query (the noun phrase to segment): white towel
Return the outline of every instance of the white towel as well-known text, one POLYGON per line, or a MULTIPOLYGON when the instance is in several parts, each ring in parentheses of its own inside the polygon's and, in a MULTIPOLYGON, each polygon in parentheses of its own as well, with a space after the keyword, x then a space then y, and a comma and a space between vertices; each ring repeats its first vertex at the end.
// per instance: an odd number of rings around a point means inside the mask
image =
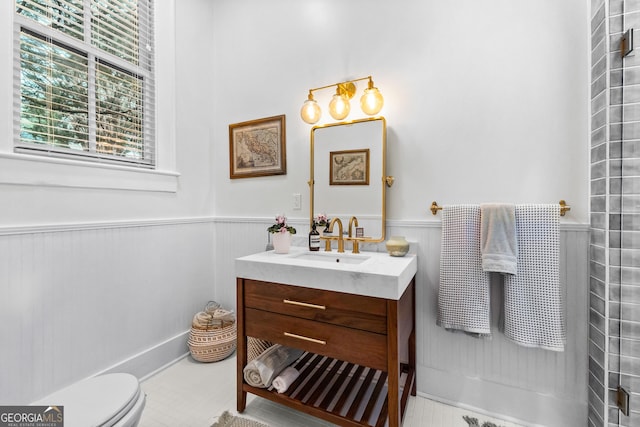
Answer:
POLYGON ((453 205, 443 207, 442 214, 442 234, 441 245, 440 278, 438 297, 438 315, 437 324, 447 329, 458 330, 483 336, 490 336, 490 328, 489 273, 482 271, 480 252, 480 205, 453 205))
POLYGON ((244 377, 248 384, 255 387, 263 388, 267 388, 271 385, 274 378, 302 355, 305 351, 276 344, 266 350, 257 357, 249 362, 243 370, 244 377))
POLYGON ((518 252, 517 275, 505 275, 505 334, 508 338, 521 345, 563 352, 566 339, 566 333, 563 321, 559 274, 559 229, 560 207, 557 203, 548 205, 516 205, 516 224, 518 232, 518 252))
POLYGON ((516 230, 515 211, 515 205, 511 204, 489 204, 480 204, 481 214, 481 245, 482 263, 483 271, 488 272, 496 272, 510 274, 516 274, 517 270, 517 255, 518 251, 516 230))
POLYGON ((278 393, 284 393, 290 386, 298 377, 300 375, 299 371, 294 368, 290 366, 282 371, 273 381, 272 384, 278 393))

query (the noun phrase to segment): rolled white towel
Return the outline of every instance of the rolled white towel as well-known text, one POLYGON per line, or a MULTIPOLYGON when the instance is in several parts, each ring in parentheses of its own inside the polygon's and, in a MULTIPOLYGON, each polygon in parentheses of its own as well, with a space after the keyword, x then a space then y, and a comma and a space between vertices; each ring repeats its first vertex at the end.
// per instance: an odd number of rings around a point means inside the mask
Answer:
POLYGON ((301 356, 305 351, 288 347, 276 344, 266 350, 257 357, 249 362, 244 369, 244 377, 247 383, 255 387, 264 388, 271 386, 273 379, 288 366, 301 356))
POLYGON ((278 393, 284 393, 289 387, 298 377, 300 375, 299 371, 294 368, 290 366, 282 371, 273 381, 272 384, 278 393))

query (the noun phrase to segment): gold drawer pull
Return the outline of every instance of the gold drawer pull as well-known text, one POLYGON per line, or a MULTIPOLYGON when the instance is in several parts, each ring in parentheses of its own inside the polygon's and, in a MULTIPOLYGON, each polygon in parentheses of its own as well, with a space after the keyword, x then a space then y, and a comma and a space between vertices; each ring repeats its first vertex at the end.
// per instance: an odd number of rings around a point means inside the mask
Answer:
POLYGON ((285 299, 284 298, 283 303, 288 304, 306 307, 319 309, 324 310, 326 309, 326 306, 313 304, 302 302, 285 299))
POLYGON ((298 335, 286 332, 283 332, 285 336, 299 339, 312 342, 323 345, 326 345, 326 341, 316 339, 308 337, 298 335))

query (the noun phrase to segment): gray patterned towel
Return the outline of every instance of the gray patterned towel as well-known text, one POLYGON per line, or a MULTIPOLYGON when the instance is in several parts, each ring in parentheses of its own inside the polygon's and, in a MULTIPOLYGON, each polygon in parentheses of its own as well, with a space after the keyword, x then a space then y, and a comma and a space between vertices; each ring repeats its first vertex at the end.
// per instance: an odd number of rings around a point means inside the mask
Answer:
POLYGON ((507 274, 516 274, 517 270, 517 236, 515 216, 515 205, 511 204, 503 204, 487 203, 480 205, 481 215, 481 244, 482 266, 484 271, 489 272, 497 272, 507 274))
POLYGON ((563 351, 566 339, 566 333, 563 321, 559 274, 559 232, 560 206, 556 204, 541 205, 540 204, 516 205, 516 225, 518 232, 518 250, 517 275, 505 275, 505 334, 508 338, 521 345, 531 347, 538 347, 549 350, 563 351))
POLYGON ((490 336, 490 325, 489 274, 482 270, 480 250, 480 205, 452 205, 443 207, 442 214, 442 230, 440 272, 440 279, 438 297, 438 315, 437 324, 447 329, 464 331, 482 336, 490 336))

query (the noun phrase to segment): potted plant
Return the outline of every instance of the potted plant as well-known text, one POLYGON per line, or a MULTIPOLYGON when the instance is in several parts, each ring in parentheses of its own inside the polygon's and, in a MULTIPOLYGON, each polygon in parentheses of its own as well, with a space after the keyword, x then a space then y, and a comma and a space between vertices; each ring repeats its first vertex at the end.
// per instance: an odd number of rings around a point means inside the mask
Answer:
POLYGON ((322 236, 323 232, 328 232, 328 227, 330 223, 330 220, 325 213, 319 213, 315 215, 313 220, 322 236))
POLYGON ((275 217, 276 223, 266 229, 272 234, 272 240, 275 253, 288 253, 291 242, 291 235, 296 233, 296 229, 286 223, 287 219, 284 215, 279 215, 275 217))

